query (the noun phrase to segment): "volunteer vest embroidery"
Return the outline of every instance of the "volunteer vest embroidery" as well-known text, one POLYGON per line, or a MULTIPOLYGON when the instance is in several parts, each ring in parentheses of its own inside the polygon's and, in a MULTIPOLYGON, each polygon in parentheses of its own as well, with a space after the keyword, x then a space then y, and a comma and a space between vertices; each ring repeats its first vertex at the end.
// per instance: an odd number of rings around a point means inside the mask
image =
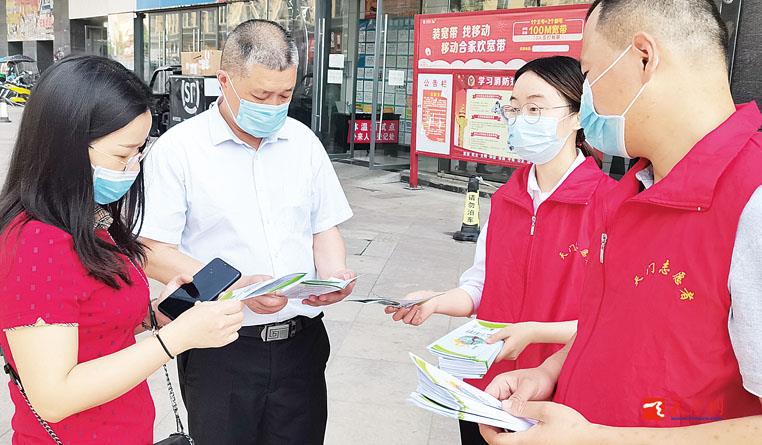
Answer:
POLYGON ((634 173, 648 166, 642 160, 612 192, 596 212, 600 224, 591 250, 600 252, 599 261, 591 261, 584 287, 577 339, 565 363, 558 383, 555 400, 575 408, 591 422, 619 426, 675 427, 761 414, 762 406, 757 398, 744 389, 728 332, 730 301, 728 282, 731 258, 740 215, 753 192, 762 184, 762 137, 755 132, 762 122, 758 110, 743 105, 732 119, 742 120, 729 129, 721 127, 694 148, 661 182, 641 193, 634 173))

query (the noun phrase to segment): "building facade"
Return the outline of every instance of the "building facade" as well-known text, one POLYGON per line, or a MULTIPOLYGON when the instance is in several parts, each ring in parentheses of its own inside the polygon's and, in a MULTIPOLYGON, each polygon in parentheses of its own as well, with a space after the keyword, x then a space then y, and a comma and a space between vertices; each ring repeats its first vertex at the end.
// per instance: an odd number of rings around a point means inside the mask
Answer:
MULTIPOLYGON (((421 14, 536 7, 588 3, 590 0, 250 0, 244 1, 198 0, 7 0, 0 10, 0 55, 25 54, 37 58, 42 69, 66 53, 90 53, 113 57, 148 80, 156 69, 170 65, 179 65, 182 52, 222 48, 227 33, 240 23, 251 18, 272 19, 288 29, 296 39, 300 52, 299 76, 290 114, 309 126, 319 135, 330 154, 336 158, 348 158, 377 167, 405 169, 409 157, 412 123, 413 16, 421 14), (349 130, 351 123, 370 121, 374 103, 378 120, 387 122, 397 135, 353 135, 349 130)), ((762 64, 755 62, 762 59, 762 2, 751 0, 716 0, 733 35, 730 61, 733 92, 738 102, 757 100, 762 105, 762 64)), ((424 158, 422 168, 431 171, 474 171, 474 165, 424 158)), ((481 167, 479 173, 505 179, 506 170, 498 167, 481 167)))

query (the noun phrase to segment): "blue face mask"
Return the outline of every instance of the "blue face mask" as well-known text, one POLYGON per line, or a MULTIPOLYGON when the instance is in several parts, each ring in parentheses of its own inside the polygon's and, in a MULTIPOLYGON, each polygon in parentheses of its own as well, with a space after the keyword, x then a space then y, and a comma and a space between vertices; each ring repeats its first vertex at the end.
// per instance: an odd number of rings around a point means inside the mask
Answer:
MULTIPOLYGON (((247 133, 257 138, 265 138, 273 135, 279 131, 285 123, 288 113, 290 103, 274 106, 275 105, 259 104, 242 99, 236 90, 230 78, 228 78, 231 86, 239 101, 239 111, 235 118, 238 126, 247 133)), ((226 97, 225 100, 232 116, 233 112, 226 97)))
POLYGON ((631 44, 617 59, 592 82, 586 79, 584 83, 580 109, 580 122, 585 134, 586 141, 601 152, 609 155, 630 158, 625 146, 625 116, 643 92, 647 84, 643 85, 635 97, 621 115, 600 115, 595 109, 592 90, 592 86, 596 83, 622 59, 632 47, 631 44))
POLYGON ((100 167, 93 167, 93 179, 95 200, 98 204, 105 205, 115 202, 122 198, 131 188, 140 172, 139 170, 131 171, 119 171, 111 170, 100 167))
POLYGON ((557 129, 560 121, 572 115, 568 115, 561 119, 554 117, 540 117, 536 123, 527 123, 523 116, 517 117, 513 125, 509 125, 509 135, 508 140, 510 153, 534 164, 544 164, 554 159, 574 132, 573 131, 563 140, 558 138, 557 129))

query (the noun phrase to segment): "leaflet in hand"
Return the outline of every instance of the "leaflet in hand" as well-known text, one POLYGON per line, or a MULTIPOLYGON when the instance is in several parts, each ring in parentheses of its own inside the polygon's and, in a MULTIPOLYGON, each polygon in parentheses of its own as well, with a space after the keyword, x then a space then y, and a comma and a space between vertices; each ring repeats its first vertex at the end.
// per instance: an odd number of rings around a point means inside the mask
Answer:
POLYGON ((306 273, 294 273, 278 278, 256 283, 240 289, 223 294, 220 298, 222 300, 243 300, 277 292, 290 299, 297 299, 301 300, 309 298, 311 296, 318 296, 333 292, 340 291, 344 289, 357 279, 357 277, 347 280, 332 279, 326 280, 317 280, 313 279, 305 280, 306 273))
POLYGON ((492 364, 502 348, 503 340, 492 344, 486 344, 487 338, 506 326, 506 324, 488 322, 480 320, 472 320, 464 325, 457 328, 428 346, 428 351, 439 358, 439 368, 460 378, 482 378, 492 364))
POLYGON ((358 276, 348 280, 342 280, 334 278, 326 280, 319 280, 315 279, 298 281, 298 283, 282 291, 285 296, 291 299, 297 299, 301 300, 309 298, 311 296, 319 296, 344 290, 352 283, 357 280, 358 276))
POLYGON ((535 424, 534 420, 516 417, 503 410, 500 401, 486 393, 450 375, 411 353, 410 356, 417 368, 418 383, 417 390, 409 396, 408 401, 419 407, 440 415, 466 421, 485 424, 513 431, 525 431, 535 424))
POLYGON ((399 308, 408 308, 414 306, 414 305, 423 303, 433 298, 443 294, 438 294, 426 297, 414 299, 409 299, 397 300, 389 298, 377 297, 362 299, 345 300, 347 301, 368 304, 377 304, 399 308))

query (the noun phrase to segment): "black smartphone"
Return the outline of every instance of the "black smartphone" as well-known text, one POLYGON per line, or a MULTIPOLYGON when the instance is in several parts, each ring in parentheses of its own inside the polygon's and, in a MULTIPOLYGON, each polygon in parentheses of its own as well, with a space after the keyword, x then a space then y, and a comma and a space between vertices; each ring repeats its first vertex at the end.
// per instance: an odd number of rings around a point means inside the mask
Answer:
POLYGON ((183 285, 170 295, 158 305, 159 311, 173 320, 200 301, 212 301, 217 299, 219 295, 241 278, 241 272, 219 258, 215 258, 194 276, 193 282, 183 285))

